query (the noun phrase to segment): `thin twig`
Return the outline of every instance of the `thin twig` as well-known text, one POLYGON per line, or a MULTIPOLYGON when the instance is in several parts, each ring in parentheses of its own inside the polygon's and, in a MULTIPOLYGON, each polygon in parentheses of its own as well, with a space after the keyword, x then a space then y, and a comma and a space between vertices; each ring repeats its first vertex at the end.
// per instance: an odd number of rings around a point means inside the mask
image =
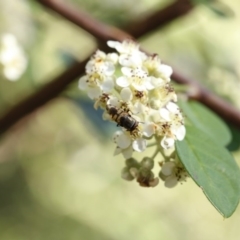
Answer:
POLYGON ((164 8, 158 10, 149 16, 145 18, 137 20, 136 22, 131 23, 124 27, 124 30, 133 36, 133 37, 138 38, 152 31, 163 27, 173 21, 182 16, 184 16, 190 12, 194 7, 194 6, 191 0, 177 0, 164 8))
POLYGON ((175 70, 174 71, 172 77, 173 80, 181 84, 185 84, 189 86, 190 91, 189 92, 189 98, 200 102, 212 110, 216 113, 222 118, 226 121, 233 124, 238 128, 240 129, 240 113, 239 109, 238 109, 227 102, 223 99, 214 94, 202 86, 197 82, 182 75, 175 70))
POLYGON ((125 32, 119 29, 112 26, 107 25, 93 18, 92 16, 78 8, 63 1, 59 0, 35 0, 40 3, 44 6, 54 11, 69 21, 80 27, 93 35, 96 39, 101 41, 105 43, 110 39, 120 41, 118 40, 122 41, 126 39, 130 39, 133 37, 132 36, 125 32))
POLYGON ((0 120, 0 134, 3 134, 5 132, 19 120, 39 107, 50 101, 63 91, 70 82, 69 80, 73 80, 77 78, 84 70, 86 64, 88 60, 87 58, 86 60, 81 62, 82 63, 77 62, 72 65, 68 70, 58 76, 35 93, 19 103, 12 108, 7 112, 4 115, 0 120))

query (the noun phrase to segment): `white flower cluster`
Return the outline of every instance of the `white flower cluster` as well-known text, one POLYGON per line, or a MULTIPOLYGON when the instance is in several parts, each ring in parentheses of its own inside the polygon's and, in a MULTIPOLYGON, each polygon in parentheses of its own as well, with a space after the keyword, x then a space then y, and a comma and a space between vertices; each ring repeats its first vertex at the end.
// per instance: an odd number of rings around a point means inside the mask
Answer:
POLYGON ((19 79, 26 69, 27 65, 27 59, 23 51, 14 35, 10 34, 5 34, 1 37, 0 42, 0 64, 2 68, 3 74, 5 78, 11 81, 15 81, 19 79))
POLYGON ((171 188, 175 187, 178 183, 179 182, 184 182, 188 176, 187 172, 186 171, 180 162, 173 159, 172 159, 169 161, 160 163, 161 167, 161 170, 159 174, 160 178, 163 180, 166 187, 171 188))
MULTIPOLYGON (((113 140, 116 144, 115 154, 122 153, 125 159, 130 159, 134 151, 142 152, 147 148, 149 139, 155 138, 156 142, 158 148, 167 149, 174 147, 175 140, 183 140, 186 132, 182 115, 179 108, 176 104, 177 96, 173 88, 170 84, 172 71, 172 67, 162 64, 157 54, 149 56, 140 50, 137 44, 129 40, 124 42, 108 41, 107 43, 110 48, 114 48, 117 53, 105 53, 99 50, 94 54, 86 66, 86 74, 79 81, 79 88, 86 91, 89 97, 95 101, 95 107, 101 107, 104 111, 103 118, 113 121, 123 128, 114 134, 113 140)), ((134 177, 139 179, 147 186, 146 180, 142 181, 143 177, 137 174, 134 177)), ((149 182, 156 182, 152 176, 149 182)))

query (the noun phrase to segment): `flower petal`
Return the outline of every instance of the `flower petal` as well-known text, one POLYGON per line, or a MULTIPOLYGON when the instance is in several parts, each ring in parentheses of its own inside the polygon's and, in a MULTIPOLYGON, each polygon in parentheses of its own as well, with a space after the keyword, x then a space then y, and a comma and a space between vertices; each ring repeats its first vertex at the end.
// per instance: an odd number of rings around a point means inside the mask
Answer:
POLYGON ((166 77, 170 77, 172 75, 173 71, 173 70, 170 66, 163 64, 161 64, 158 69, 161 73, 163 73, 166 77))
POLYGON ((163 85, 163 79, 159 78, 158 78, 151 76, 150 80, 152 85, 155 87, 159 87, 159 86, 163 85))
POLYGON ((151 122, 149 123, 145 123, 143 126, 143 132, 144 136, 149 137, 151 137, 155 132, 155 124, 151 122))
POLYGON ((128 87, 129 85, 129 79, 126 77, 124 76, 120 76, 122 77, 117 78, 116 82, 118 86, 122 87, 125 88, 123 87, 128 87))
POLYGON ((164 137, 161 142, 161 146, 165 149, 168 149, 174 146, 174 144, 175 140, 173 138, 165 137, 164 137))
POLYGON ((112 48, 115 48, 119 46, 120 44, 121 46, 121 43, 117 41, 113 41, 109 40, 111 41, 107 41, 107 45, 112 48))
POLYGON ((94 87, 96 88, 88 88, 87 93, 89 97, 89 98, 93 99, 97 99, 102 93, 101 89, 98 87, 94 87))
POLYGON ((161 171, 163 175, 164 174, 166 176, 170 176, 173 172, 173 170, 175 167, 176 166, 174 162, 166 162, 162 167, 161 171))
POLYGON ((127 135, 123 133, 125 132, 120 132, 118 136, 116 138, 116 144, 122 149, 126 149, 131 143, 131 138, 127 135))
POLYGON ((182 141, 184 138, 186 134, 186 129, 184 125, 182 125, 177 129, 176 134, 176 138, 180 141, 182 141))
POLYGON ((108 102, 107 100, 107 105, 115 107, 119 107, 120 105, 118 98, 113 96, 110 96, 108 102))
POLYGON ((134 150, 138 152, 141 152, 145 150, 146 148, 146 140, 142 138, 137 138, 139 139, 134 140, 132 145, 134 150))
POLYGON ((107 93, 111 92, 114 87, 114 82, 112 78, 109 78, 107 79, 103 82, 101 86, 102 88, 103 92, 107 93))
POLYGON ((172 113, 179 113, 179 109, 178 105, 172 102, 169 102, 166 106, 167 109, 172 113))
POLYGON ((176 176, 170 176, 165 179, 165 184, 164 182, 165 187, 170 188, 171 188, 175 187, 178 183, 176 176))
POLYGON ((118 54, 116 53, 109 53, 107 56, 108 60, 109 60, 115 64, 117 63, 118 59, 118 54))
POLYGON ((125 159, 128 159, 132 157, 133 149, 130 145, 128 148, 122 150, 122 153, 125 159))
POLYGON ((107 75, 105 76, 110 76, 114 74, 115 70, 115 68, 114 64, 110 62, 106 62, 104 65, 103 70, 103 74, 107 75))
POLYGON ((123 101, 128 102, 132 100, 133 96, 132 91, 131 92, 130 88, 123 88, 120 93, 121 97, 123 101))
POLYGON ((115 149, 113 156, 114 154, 114 156, 119 155, 122 151, 122 149, 117 146, 115 149))
POLYGON ((165 108, 161 108, 159 111, 160 115, 164 120, 169 121, 171 120, 169 111, 165 108))
POLYGON ((122 67, 121 70, 123 74, 124 75, 128 77, 131 77, 133 73, 132 74, 132 69, 128 67, 122 67))
POLYGON ((79 80, 78 86, 81 90, 85 90, 88 86, 87 79, 88 81, 88 77, 89 76, 86 75, 82 76, 79 80))

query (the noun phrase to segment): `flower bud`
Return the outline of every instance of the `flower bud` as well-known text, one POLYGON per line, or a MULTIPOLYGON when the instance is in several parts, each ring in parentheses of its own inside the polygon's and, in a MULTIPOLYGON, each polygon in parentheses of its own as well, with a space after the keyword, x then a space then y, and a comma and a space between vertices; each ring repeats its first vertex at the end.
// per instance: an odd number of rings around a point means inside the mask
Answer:
POLYGON ((132 158, 130 158, 126 160, 125 163, 128 168, 139 168, 140 164, 139 163, 136 159, 132 158))
POLYGON ((137 178, 139 176, 139 172, 137 168, 130 168, 129 171, 134 178, 137 178))
POLYGON ((137 178, 137 182, 141 185, 139 186, 145 187, 149 187, 153 185, 157 185, 157 184, 154 179, 154 175, 153 172, 145 168, 140 167, 139 174, 137 178))
POLYGON ((144 157, 142 161, 141 162, 141 166, 146 169, 151 170, 154 166, 154 162, 151 158, 147 157, 144 157))
POLYGON ((157 178, 155 178, 149 182, 149 186, 153 187, 157 186, 159 182, 159 178, 155 177, 157 178))
POLYGON ((124 167, 121 172, 121 176, 124 180, 131 181, 134 179, 133 175, 130 174, 132 173, 130 173, 128 168, 126 167, 124 167))
POLYGON ((162 173, 162 171, 160 171, 159 174, 159 178, 164 181, 166 180, 167 176, 162 173))

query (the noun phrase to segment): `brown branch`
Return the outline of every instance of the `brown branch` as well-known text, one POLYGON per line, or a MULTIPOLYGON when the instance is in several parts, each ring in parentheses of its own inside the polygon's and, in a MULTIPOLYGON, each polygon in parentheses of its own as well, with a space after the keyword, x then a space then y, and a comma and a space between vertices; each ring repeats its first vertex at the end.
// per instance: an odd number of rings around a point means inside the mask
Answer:
POLYGON ((207 106, 224 119, 228 122, 233 124, 234 125, 239 129, 240 129, 240 113, 239 109, 236 108, 231 105, 227 102, 225 101, 221 98, 215 95, 207 90, 202 88, 201 94, 198 98, 194 98, 197 100, 207 106))
POLYGON ((35 0, 44 6, 52 10, 74 24, 92 34, 96 39, 104 44, 109 40, 113 40, 122 41, 128 39, 138 38, 150 32, 155 29, 162 27, 174 20, 189 13, 194 7, 191 0, 178 0, 169 5, 165 9, 160 9, 148 17, 143 19, 140 19, 136 22, 131 23, 124 27, 124 31, 114 27, 106 25, 95 19, 90 15, 78 8, 59 0, 35 0))
POLYGON ((236 108, 221 98, 211 92, 199 84, 199 83, 180 74, 175 70, 172 76, 172 77, 175 81, 181 84, 185 84, 189 86, 190 88, 189 94, 189 98, 200 102, 208 107, 216 113, 221 117, 228 122, 234 124, 239 130, 240 128, 240 113, 239 109, 236 108))
POLYGON ((163 27, 171 22, 176 19, 189 13, 193 8, 194 7, 191 0, 177 0, 170 5, 164 8, 165 9, 160 9, 148 17, 143 19, 141 19, 136 22, 134 22, 125 27, 124 26, 124 30, 132 35, 133 37, 138 38, 148 33, 161 27, 163 27))
POLYGON ((12 126, 19 120, 39 107, 50 101, 63 91, 69 83, 77 78, 80 74, 84 72, 85 66, 88 60, 88 58, 80 63, 78 62, 74 63, 71 67, 62 74, 58 76, 49 83, 35 93, 24 100, 9 110, 0 120, 0 134, 1 134, 8 130, 12 126))
POLYGON ((110 39, 120 41, 122 41, 126 39, 130 39, 133 37, 132 36, 121 30, 112 26, 109 26, 93 18, 92 16, 78 8, 77 8, 72 5, 66 3, 66 2, 59 0, 35 0, 40 3, 44 6, 54 11, 69 21, 80 27, 90 33, 97 39, 105 43, 110 39))

